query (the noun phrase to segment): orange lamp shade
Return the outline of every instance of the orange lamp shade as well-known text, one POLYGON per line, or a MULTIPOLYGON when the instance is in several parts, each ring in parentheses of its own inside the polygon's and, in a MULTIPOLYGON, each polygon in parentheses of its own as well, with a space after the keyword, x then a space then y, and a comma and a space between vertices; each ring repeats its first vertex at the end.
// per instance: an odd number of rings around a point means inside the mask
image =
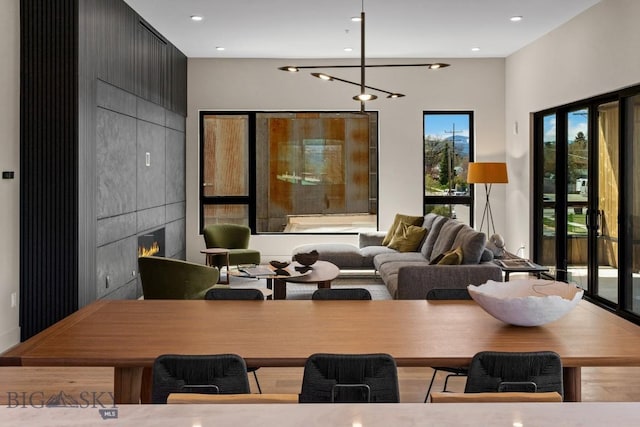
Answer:
POLYGON ((508 179, 506 163, 502 162, 474 162, 469 164, 467 179, 467 183, 485 183, 489 184, 498 183, 508 183, 508 179))

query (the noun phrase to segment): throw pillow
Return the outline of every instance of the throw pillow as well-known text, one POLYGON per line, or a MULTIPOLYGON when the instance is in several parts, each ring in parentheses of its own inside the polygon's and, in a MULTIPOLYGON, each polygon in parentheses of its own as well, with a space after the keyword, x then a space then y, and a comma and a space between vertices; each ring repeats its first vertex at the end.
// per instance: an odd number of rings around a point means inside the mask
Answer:
POLYGON ((392 239, 395 235, 396 230, 398 226, 401 222, 416 226, 422 225, 424 220, 423 216, 413 216, 401 214, 396 214, 394 221, 389 229, 382 242, 382 246, 388 246, 392 239))
POLYGON ((459 265, 462 263, 463 257, 462 247, 458 247, 454 249, 445 253, 438 263, 438 265, 459 265))
POLYGON ((389 248, 394 249, 400 252, 416 252, 424 238, 427 233, 427 229, 413 225, 408 224, 402 221, 397 228, 395 233, 388 246, 389 248))

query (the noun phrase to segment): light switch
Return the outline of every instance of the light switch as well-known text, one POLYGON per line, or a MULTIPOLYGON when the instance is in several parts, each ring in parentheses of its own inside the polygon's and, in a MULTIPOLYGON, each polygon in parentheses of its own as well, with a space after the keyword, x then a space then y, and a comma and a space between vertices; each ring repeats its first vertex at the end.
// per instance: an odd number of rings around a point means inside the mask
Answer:
POLYGON ((148 168, 150 165, 150 152, 146 152, 145 155, 145 163, 148 168))

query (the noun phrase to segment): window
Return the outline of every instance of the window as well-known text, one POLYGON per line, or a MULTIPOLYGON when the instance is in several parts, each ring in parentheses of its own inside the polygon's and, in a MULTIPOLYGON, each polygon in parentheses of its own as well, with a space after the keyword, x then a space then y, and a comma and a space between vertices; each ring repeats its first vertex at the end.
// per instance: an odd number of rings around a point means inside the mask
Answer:
POLYGON ((201 112, 201 226, 222 222, 248 224, 255 233, 351 233, 377 229, 377 113, 333 112, 249 112, 235 113, 201 112))
POLYGON ((473 161, 473 112, 429 111, 424 113, 424 214, 434 212, 473 225, 473 217, 471 207, 473 203, 473 196, 470 186, 466 180, 469 161, 473 161))

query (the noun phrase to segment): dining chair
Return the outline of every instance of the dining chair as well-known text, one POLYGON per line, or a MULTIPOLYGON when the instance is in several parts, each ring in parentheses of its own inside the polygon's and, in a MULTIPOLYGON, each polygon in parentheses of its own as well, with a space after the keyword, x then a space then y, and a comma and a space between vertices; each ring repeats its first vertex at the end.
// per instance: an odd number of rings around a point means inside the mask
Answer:
POLYGON ((157 357, 154 362, 152 372, 152 403, 161 404, 167 403, 167 397, 172 393, 226 394, 239 394, 250 393, 246 364, 243 358, 235 354, 199 355, 185 355, 166 354, 157 357))
MULTIPOLYGON (((426 300, 472 300, 471 296, 466 288, 434 288, 429 290, 426 296, 426 300)), ((448 381, 452 377, 467 376, 468 367, 432 367, 433 371, 432 377, 430 381, 424 401, 425 404, 428 401, 437 373, 441 371, 448 373, 445 378, 443 389, 443 392, 447 390, 448 381)))
POLYGON ((470 364, 464 393, 497 392, 558 392, 563 398, 563 376, 561 359, 557 353, 550 351, 528 352, 498 352, 487 351, 477 353, 473 358, 470 364))
POLYGON ((368 290, 363 288, 322 288, 314 291, 311 300, 372 300, 372 296, 368 290))
POLYGON ((385 354, 339 354, 317 353, 308 357, 305 364, 299 403, 399 403, 399 389, 396 363, 392 356, 385 354))
POLYGON ((219 277, 219 269, 217 268, 166 257, 146 256, 138 258, 138 266, 144 299, 203 299, 206 292, 217 284, 219 277))
POLYGON ((264 300, 265 298, 263 292, 258 289, 248 288, 218 288, 214 289, 210 289, 205 295, 204 299, 207 300, 264 300))
MULTIPOLYGON (((258 300, 263 301, 265 298, 263 293, 259 289, 225 288, 215 288, 209 290, 204 297, 205 300, 258 300)), ((252 372, 259 392, 262 393, 261 387, 256 372, 260 367, 248 367, 246 372, 252 372)))

